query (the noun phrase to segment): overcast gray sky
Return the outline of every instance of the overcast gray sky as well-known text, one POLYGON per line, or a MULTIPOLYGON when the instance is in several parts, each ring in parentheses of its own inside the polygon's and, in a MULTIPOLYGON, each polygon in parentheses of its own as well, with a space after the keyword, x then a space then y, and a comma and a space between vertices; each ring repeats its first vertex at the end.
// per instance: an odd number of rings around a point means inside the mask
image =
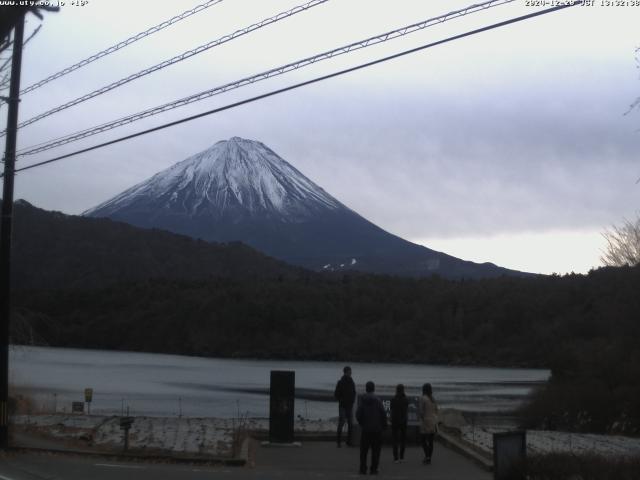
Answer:
MULTIPOLYGON (((603 228, 633 216, 640 209, 639 112, 624 113, 640 93, 640 77, 634 50, 640 45, 640 6, 605 6, 613 2, 596 0, 593 6, 575 7, 443 45, 374 67, 20 174, 16 181, 16 195, 44 208, 77 214, 222 139, 238 136, 262 141, 340 201, 392 233, 458 257, 536 272, 584 272, 599 264, 603 228)), ((332 0, 328 2, 19 130, 19 145, 23 147, 104 122, 385 31, 439 15, 474 2, 454 0, 332 0)), ((290 0, 225 0, 216 6, 24 96, 19 108, 22 120, 198 45, 302 3, 290 0)), ((83 6, 72 6, 68 0, 58 14, 47 14, 41 31, 25 48, 22 85, 26 86, 77 61, 204 1, 186 0, 167 2, 90 0, 83 6)), ((535 10, 518 1, 265 81, 70 145, 19 160, 24 165, 152 126, 535 10)), ((40 23, 31 15, 27 33, 40 23)))

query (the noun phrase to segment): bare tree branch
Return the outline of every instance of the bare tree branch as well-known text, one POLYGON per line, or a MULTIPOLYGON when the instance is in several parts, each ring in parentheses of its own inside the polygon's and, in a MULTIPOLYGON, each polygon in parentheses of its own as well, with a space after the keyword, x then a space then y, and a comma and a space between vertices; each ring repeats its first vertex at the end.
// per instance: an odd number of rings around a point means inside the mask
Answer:
POLYGON ((7 39, 7 41, 3 43, 0 44, 0 53, 12 46, 13 42, 12 38, 11 40, 7 39))
POLYGON ((640 264, 640 215, 638 215, 635 220, 631 221, 624 219, 623 226, 613 226, 602 234, 607 242, 607 246, 601 257, 602 264, 609 266, 621 266, 628 265, 632 266, 640 264))
POLYGON ((29 37, 26 38, 23 43, 23 47, 26 46, 29 41, 36 36, 42 26, 42 24, 39 24, 29 36, 29 37))
MULTIPOLYGON (((26 39, 23 43, 23 47, 27 45, 27 43, 31 40, 37 35, 40 30, 43 24, 39 24, 34 30, 26 39)), ((9 67, 11 63, 12 58, 12 54, 6 59, 1 59, 6 61, 0 66, 0 72, 9 67)), ((12 41, 9 43, 12 44, 12 41)))
MULTIPOLYGON (((635 99, 635 100, 629 107, 627 111, 626 111, 624 115, 628 114, 632 111, 640 106, 640 96, 635 99)), ((640 70, 640 47, 637 47, 635 51, 636 68, 640 70)))
POLYGON ((4 59, 1 60, 5 60, 3 64, 0 67, 0 72, 1 72, 6 69, 10 65, 12 60, 12 56, 9 56, 6 60, 4 59))

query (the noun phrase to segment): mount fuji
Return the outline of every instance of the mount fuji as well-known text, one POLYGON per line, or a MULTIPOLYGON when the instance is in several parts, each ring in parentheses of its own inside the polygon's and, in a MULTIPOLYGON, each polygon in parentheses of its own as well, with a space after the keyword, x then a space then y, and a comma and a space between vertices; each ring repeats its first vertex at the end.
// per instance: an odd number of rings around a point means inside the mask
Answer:
POLYGON ((381 229, 338 201, 261 142, 232 137, 180 162, 84 213, 85 217, 105 217, 146 228, 158 228, 214 242, 241 241, 273 257, 317 271, 351 270, 412 276, 427 276, 435 274, 450 278, 480 278, 523 273, 502 268, 490 263, 479 264, 463 260, 414 244, 381 229))

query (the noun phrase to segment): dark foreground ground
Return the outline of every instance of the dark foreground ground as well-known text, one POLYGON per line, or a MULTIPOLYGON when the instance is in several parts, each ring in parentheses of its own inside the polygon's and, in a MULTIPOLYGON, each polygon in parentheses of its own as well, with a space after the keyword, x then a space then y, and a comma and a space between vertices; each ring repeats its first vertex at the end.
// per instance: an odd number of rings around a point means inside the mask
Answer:
MULTIPOLYGON (((122 461, 106 457, 16 451, 0 454, 0 479, 5 480, 99 480, 116 479, 120 480, 193 479, 231 478, 248 479, 349 479, 362 477, 358 473, 358 447, 336 449, 334 442, 304 442, 301 447, 264 447, 257 441, 251 445, 248 465, 244 467, 212 466, 151 462, 122 461)), ((461 455, 437 442, 432 465, 426 466, 421 464, 422 455, 418 446, 408 446, 404 463, 393 464, 390 446, 383 447, 379 478, 398 479, 428 478, 435 480, 490 480, 492 476, 461 455)))

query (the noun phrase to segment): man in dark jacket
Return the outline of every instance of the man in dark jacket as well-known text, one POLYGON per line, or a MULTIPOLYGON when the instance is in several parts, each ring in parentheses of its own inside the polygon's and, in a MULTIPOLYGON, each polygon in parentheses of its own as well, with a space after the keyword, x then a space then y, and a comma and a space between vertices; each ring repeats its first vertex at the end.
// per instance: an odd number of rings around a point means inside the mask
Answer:
POLYGON ((351 443, 353 410, 353 406, 355 401, 356 395, 355 383, 351 377, 352 370, 348 365, 343 368, 343 376, 337 383, 335 390, 334 395, 339 404, 339 419, 337 431, 337 446, 341 447, 341 440, 342 432, 345 422, 347 425, 347 439, 346 443, 349 447, 351 443))
POLYGON ((374 394, 375 386, 373 382, 370 381, 366 383, 366 393, 359 400, 359 404, 356 414, 356 418, 361 428, 360 461, 360 474, 367 474, 367 458, 369 447, 372 451, 370 474, 378 474, 378 468, 382 442, 382 432, 387 426, 387 415, 381 400, 374 394))

